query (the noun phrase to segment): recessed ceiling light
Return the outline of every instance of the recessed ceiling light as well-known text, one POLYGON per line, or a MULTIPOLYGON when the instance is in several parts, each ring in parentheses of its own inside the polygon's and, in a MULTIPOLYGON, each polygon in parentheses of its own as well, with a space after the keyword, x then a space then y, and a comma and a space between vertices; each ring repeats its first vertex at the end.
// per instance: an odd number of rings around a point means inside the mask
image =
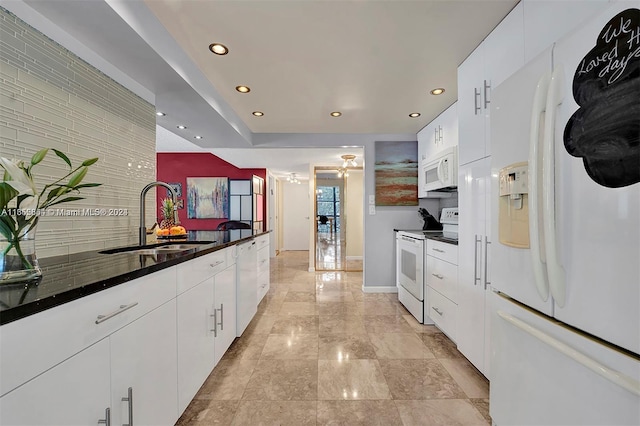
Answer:
POLYGON ((437 88, 432 90, 429 92, 433 95, 439 95, 445 92, 445 89, 443 88, 437 88))
POLYGON ((241 93, 246 93, 250 92, 250 88, 246 86, 238 86, 237 85, 236 90, 241 93))
POLYGON ((261 117, 265 114, 263 112, 259 111, 256 111, 252 112, 253 115, 257 117, 261 117))
POLYGON ((343 114, 342 113, 338 111, 335 111, 330 113, 330 115, 333 117, 339 117, 343 114))
POLYGON ((414 118, 416 118, 420 116, 422 114, 415 112, 414 113, 410 113, 409 116, 409 117, 414 118))
POLYGON ((196 139, 201 139, 204 137, 197 135, 193 137, 196 139))
POLYGON ((187 128, 186 126, 182 125, 178 125, 177 128, 183 130, 187 128))
POLYGON ((209 50, 213 53, 219 55, 226 55, 229 51, 229 49, 225 46, 219 43, 213 43, 209 45, 209 50))
POLYGON ((166 116, 166 114, 164 112, 158 111, 156 113, 157 116, 166 116))

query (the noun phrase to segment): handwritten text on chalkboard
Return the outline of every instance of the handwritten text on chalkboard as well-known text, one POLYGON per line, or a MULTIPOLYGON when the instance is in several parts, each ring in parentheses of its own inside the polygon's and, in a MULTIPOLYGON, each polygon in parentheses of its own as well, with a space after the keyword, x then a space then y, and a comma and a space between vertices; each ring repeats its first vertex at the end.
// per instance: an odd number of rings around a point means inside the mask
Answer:
POLYGON ((606 187, 617 188, 631 185, 640 182, 640 9, 631 8, 619 13, 604 26, 596 41, 596 45, 579 63, 574 76, 572 89, 574 98, 579 107, 567 123, 564 133, 565 148, 570 155, 582 158, 586 172, 597 183, 606 187))

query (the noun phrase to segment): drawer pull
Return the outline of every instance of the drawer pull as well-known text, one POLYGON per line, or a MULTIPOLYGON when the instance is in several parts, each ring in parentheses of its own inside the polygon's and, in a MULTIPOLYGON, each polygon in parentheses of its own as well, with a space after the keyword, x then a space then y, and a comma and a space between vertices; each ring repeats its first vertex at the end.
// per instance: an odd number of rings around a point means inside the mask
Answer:
POLYGON ((210 266, 211 267, 213 268, 225 262, 222 260, 219 261, 215 262, 216 263, 211 263, 210 266))
POLYGON ((436 313, 440 315, 441 317, 443 314, 442 310, 441 312, 437 307, 432 307, 433 310, 437 312, 436 313))
POLYGON ((105 315, 98 315, 95 324, 99 324, 109 319, 138 305, 138 302, 135 302, 128 305, 120 305, 119 309, 109 314, 105 315))
POLYGON ((444 278, 443 276, 438 274, 434 274, 432 273, 431 275, 441 280, 444 278))
POLYGON ((440 253, 445 253, 445 251, 437 248, 432 248, 432 250, 440 253))
POLYGON ((106 408, 105 411, 105 419, 102 419, 98 420, 98 424, 104 424, 107 426, 111 426, 111 419, 110 412, 110 408, 106 408))

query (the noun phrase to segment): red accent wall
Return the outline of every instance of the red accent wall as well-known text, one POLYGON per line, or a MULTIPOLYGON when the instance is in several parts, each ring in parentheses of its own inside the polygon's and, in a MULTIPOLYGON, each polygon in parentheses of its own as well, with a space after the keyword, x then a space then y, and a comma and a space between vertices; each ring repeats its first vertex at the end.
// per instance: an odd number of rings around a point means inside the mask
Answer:
MULTIPOLYGON (((186 177, 227 177, 231 179, 251 179, 255 175, 265 179, 265 194, 267 193, 266 180, 266 169, 241 169, 210 153, 157 153, 157 179, 166 183, 182 183, 182 194, 179 198, 183 199, 184 207, 187 203, 186 196, 186 177)), ((186 207, 178 210, 181 223, 187 230, 215 230, 218 224, 228 219, 188 219, 186 207)), ((157 188, 157 216, 161 220, 160 201, 167 196, 166 188, 157 188)), ((266 195, 263 204, 263 211, 266 211, 266 195)))

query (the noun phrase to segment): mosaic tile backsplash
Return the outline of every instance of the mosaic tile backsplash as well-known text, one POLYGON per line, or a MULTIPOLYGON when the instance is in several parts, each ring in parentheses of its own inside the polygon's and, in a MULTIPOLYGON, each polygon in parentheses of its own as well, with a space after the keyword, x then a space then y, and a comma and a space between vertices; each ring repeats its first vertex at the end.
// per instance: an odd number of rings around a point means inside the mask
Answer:
MULTIPOLYGON (((84 189, 81 194, 87 199, 60 205, 66 212, 41 218, 37 232, 37 251, 39 258, 137 243, 139 216, 139 193, 146 184, 155 180, 156 172, 155 139, 155 107, 0 6, 0 153, 3 157, 29 160, 34 153, 43 148, 54 148, 66 153, 74 165, 88 158, 99 157, 99 161, 91 167, 84 181, 102 183, 101 187, 84 189), (98 216, 84 215, 83 209, 104 209, 98 216), (126 214, 112 217, 109 213, 126 214)), ((51 151, 46 159, 34 169, 39 187, 66 174, 68 166, 51 151)), ((155 222, 155 190, 148 192, 146 220, 148 227, 155 222)))

